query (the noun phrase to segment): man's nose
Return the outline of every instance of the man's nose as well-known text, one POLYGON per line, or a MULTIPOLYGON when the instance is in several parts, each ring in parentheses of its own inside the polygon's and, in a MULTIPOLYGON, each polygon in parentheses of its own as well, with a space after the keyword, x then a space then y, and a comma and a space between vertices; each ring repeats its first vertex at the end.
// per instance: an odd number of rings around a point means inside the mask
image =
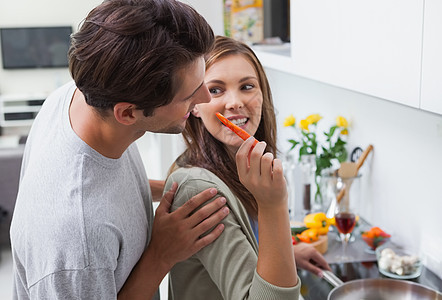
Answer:
POLYGON ((195 104, 206 103, 210 102, 211 100, 211 95, 205 83, 201 86, 198 96, 199 97, 195 97, 196 99, 195 104))

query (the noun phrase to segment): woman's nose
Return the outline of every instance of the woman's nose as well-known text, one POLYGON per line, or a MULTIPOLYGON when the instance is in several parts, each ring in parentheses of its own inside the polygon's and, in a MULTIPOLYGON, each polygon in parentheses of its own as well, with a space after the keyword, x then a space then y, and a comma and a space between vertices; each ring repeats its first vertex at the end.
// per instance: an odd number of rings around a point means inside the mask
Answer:
POLYGON ((241 108, 245 105, 244 104, 240 96, 235 93, 231 92, 232 93, 228 93, 225 98, 226 104, 225 103, 226 109, 236 109, 241 108))

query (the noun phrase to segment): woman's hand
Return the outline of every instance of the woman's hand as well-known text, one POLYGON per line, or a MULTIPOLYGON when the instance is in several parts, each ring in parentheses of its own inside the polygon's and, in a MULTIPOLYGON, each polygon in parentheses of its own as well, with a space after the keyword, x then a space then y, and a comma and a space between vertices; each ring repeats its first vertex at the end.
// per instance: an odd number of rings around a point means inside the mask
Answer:
POLYGON ((297 283, 297 276, 295 260, 293 253, 287 202, 287 190, 285 180, 283 174, 282 164, 280 160, 274 158, 273 154, 269 153, 264 153, 266 146, 265 142, 259 142, 253 148, 254 138, 251 137, 241 145, 236 155, 236 160, 240 181, 253 195, 257 202, 258 206, 259 245, 257 269, 257 273, 265 280, 274 285, 282 287, 294 287, 297 283))
POLYGON ((266 142, 259 142, 253 148, 254 138, 250 138, 241 145, 236 155, 236 161, 238 170, 239 178, 242 184, 252 193, 256 200, 260 209, 272 208, 273 210, 276 206, 283 205, 287 206, 287 190, 281 160, 275 159, 272 153, 264 153, 266 146, 266 142))
POLYGON ((293 246, 293 250, 297 267, 308 271, 322 278, 322 270, 326 270, 331 271, 330 267, 320 252, 316 250, 313 246, 305 243, 300 243, 293 246))

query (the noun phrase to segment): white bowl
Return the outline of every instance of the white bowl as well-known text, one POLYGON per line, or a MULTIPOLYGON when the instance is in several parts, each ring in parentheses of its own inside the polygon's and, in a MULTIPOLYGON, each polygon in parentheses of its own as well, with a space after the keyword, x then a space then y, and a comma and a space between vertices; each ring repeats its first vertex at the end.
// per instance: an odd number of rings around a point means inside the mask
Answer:
MULTIPOLYGON (((379 272, 385 276, 396 279, 412 279, 416 278, 420 276, 422 271, 422 262, 420 258, 406 250, 398 248, 390 244, 381 246, 376 249, 376 254, 378 265, 379 272), (413 257, 415 258, 410 260, 414 263, 411 265, 412 271, 408 272, 402 275, 397 274, 396 272, 392 272, 391 268, 389 268, 391 262, 381 258, 381 254, 383 250, 388 248, 392 250, 398 256, 405 257, 403 256, 413 257)), ((402 261, 398 260, 395 260, 396 266, 401 266, 402 261)))

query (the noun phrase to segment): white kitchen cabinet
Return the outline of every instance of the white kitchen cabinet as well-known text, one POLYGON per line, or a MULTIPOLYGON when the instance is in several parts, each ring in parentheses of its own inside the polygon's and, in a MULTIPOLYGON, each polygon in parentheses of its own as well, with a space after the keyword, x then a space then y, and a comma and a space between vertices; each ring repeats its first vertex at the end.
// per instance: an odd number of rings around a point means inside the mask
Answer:
POLYGON ((423 29, 423 46, 422 69, 421 103, 421 108, 435 113, 442 114, 442 31, 442 1, 438 0, 425 0, 424 28, 423 29))
POLYGON ((376 0, 366 1, 344 0, 291 0, 291 34, 292 58, 294 62, 293 72, 298 75, 385 99, 390 100, 418 108, 419 104, 423 13, 424 0, 376 0))
MULTIPOLYGON (((315 80, 339 87, 355 91, 435 113, 442 114, 442 91, 439 87, 442 80, 442 0, 374 0, 370 1, 350 0, 290 0, 291 43, 282 45, 260 46, 252 47, 265 67, 315 80)), ((222 13, 222 6, 208 11, 219 20, 222 13)), ((211 17, 205 16, 213 26, 219 29, 219 21, 214 25, 211 17)))

